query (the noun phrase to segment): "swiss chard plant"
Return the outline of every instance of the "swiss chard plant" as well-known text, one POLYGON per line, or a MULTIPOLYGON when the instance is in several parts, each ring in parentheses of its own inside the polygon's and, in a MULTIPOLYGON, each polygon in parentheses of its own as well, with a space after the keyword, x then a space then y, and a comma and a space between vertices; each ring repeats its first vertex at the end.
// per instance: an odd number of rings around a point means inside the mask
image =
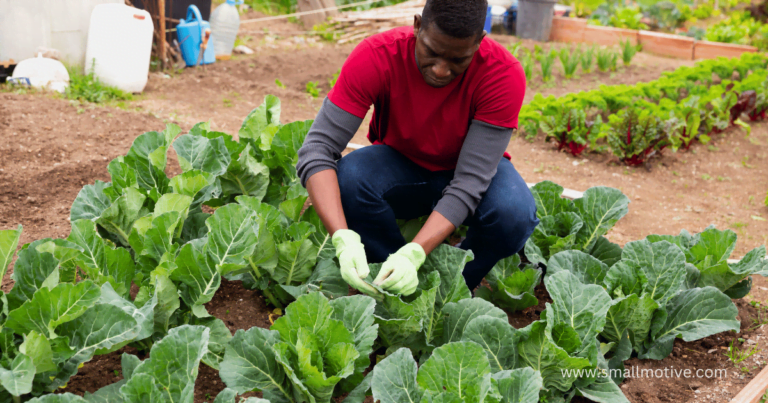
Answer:
POLYGON ((607 140, 613 154, 629 166, 642 165, 649 158, 672 144, 669 133, 665 131, 660 118, 654 114, 652 110, 636 108, 621 110, 617 115, 610 115, 607 127, 607 140))
POLYGON ((671 133, 670 137, 672 142, 671 148, 674 150, 682 149, 687 151, 693 144, 697 140, 704 144, 708 143, 710 139, 706 134, 700 133, 701 121, 701 113, 698 107, 698 97, 693 96, 680 103, 676 103, 668 99, 663 99, 660 103, 660 111, 663 105, 669 105, 669 114, 670 118, 666 121, 666 130, 671 133))
POLYGON ((531 190, 537 206, 537 214, 541 221, 525 245, 525 255, 531 263, 546 263, 552 255, 565 250, 578 250, 589 254, 611 265, 620 258, 621 248, 606 239, 605 235, 628 211, 629 198, 616 189, 605 187, 594 187, 587 190, 583 197, 572 201, 561 197, 563 187, 548 181, 544 181, 535 185, 531 190))
POLYGON ((600 115, 596 115, 593 121, 587 121, 586 112, 582 109, 567 105, 561 105, 546 108, 542 114, 541 128, 546 135, 546 140, 553 139, 557 142, 559 151, 565 149, 573 155, 576 156, 584 152, 590 143, 594 144, 597 139, 602 127, 602 119, 600 115))
POLYGON ((255 327, 247 331, 239 330, 228 344, 220 368, 220 376, 230 389, 240 393, 258 390, 263 392, 265 398, 274 402, 330 402, 333 397, 352 391, 364 380, 363 371, 369 367, 372 347, 377 337, 378 325, 374 324, 375 299, 361 295, 345 297, 329 300, 318 291, 300 297, 286 308, 286 314, 274 322, 270 330, 255 327))

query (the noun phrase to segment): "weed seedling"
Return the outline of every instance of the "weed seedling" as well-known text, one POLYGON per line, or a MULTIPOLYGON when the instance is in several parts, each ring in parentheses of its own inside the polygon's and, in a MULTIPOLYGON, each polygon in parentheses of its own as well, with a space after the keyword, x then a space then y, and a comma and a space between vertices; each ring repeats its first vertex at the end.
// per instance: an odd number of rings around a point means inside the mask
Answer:
POLYGON ((223 101, 224 106, 228 108, 233 106, 233 104, 231 100, 226 98, 224 98, 223 101))
POLYGON ((76 67, 69 67, 68 70, 70 81, 65 93, 66 98, 76 100, 98 103, 123 100, 133 100, 132 95, 117 88, 105 84, 98 79, 92 72, 86 75, 83 74, 81 69, 76 67))
POLYGON ((314 82, 311 81, 306 84, 306 92, 312 96, 314 98, 318 98, 319 96, 319 91, 318 87, 319 83, 318 81, 314 81, 314 82))
MULTIPOLYGON (((731 361, 736 365, 741 363, 753 355, 760 351, 756 346, 751 349, 743 349, 733 344, 735 340, 732 340, 725 354, 729 359, 731 361)), ((744 339, 742 338, 738 338, 739 343, 743 343, 744 339)))
POLYGON ((120 375, 120 371, 116 369, 115 368, 114 373, 115 377, 119 377, 120 375))
POLYGON ((754 330, 768 323, 768 306, 764 306, 758 301, 751 301, 750 303, 756 308, 757 312, 757 318, 753 320, 753 326, 748 330, 754 330))
POLYGON ((329 81, 330 88, 334 88, 335 85, 340 75, 341 69, 339 69, 332 77, 329 81))
POLYGON ((701 176, 703 180, 707 181, 712 179, 710 175, 706 174, 702 174, 702 176, 701 176))
POLYGON ((278 79, 275 79, 275 83, 279 88, 284 89, 287 87, 278 79))

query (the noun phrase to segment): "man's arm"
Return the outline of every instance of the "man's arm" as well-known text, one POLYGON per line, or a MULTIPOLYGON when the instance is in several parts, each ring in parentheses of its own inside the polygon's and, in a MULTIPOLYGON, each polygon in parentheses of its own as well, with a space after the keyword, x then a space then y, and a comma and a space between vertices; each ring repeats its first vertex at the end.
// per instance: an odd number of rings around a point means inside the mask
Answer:
POLYGON ((443 196, 428 219, 427 222, 414 239, 428 254, 458 227, 462 224, 467 217, 473 214, 496 173, 498 165, 509 143, 513 129, 491 125, 477 120, 473 120, 459 156, 453 179, 443 192, 443 196))
POLYGON ((297 166, 297 171, 302 183, 306 187, 314 207, 327 230, 332 236, 338 229, 347 229, 347 224, 342 207, 336 169, 336 162, 359 127, 363 119, 349 113, 335 105, 327 97, 308 134, 303 145, 298 152, 299 158, 297 166))

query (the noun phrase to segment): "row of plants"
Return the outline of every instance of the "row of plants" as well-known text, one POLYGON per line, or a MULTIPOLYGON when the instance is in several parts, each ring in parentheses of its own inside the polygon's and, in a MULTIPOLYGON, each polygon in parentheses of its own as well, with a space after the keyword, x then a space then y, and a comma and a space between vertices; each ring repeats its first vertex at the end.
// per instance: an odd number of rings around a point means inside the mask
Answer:
MULTIPOLYGON (((618 385, 623 379, 623 362, 631 357, 660 360, 670 355, 675 338, 692 341, 725 331, 739 331, 738 311, 731 299, 744 297, 751 289, 751 275, 768 275, 764 245, 749 252, 738 264, 727 264, 737 238, 733 232, 710 228, 693 236, 684 231, 678 236, 653 235, 620 247, 603 236, 628 212, 628 198, 615 189, 600 187, 588 189, 583 198, 572 202, 561 198, 562 187, 547 181, 532 188, 542 224, 526 246, 526 266, 516 254, 495 267, 491 284, 490 300, 511 311, 538 304, 535 298, 527 304, 508 306, 505 301, 526 300, 515 294, 515 287, 533 289, 541 278, 541 262, 546 266, 545 285, 551 299, 539 320, 520 330, 509 325, 506 312, 481 298, 471 298, 461 275, 464 266, 473 254, 444 244, 430 254, 419 274, 419 290, 408 297, 385 294, 378 300, 362 295, 331 298, 315 291, 299 297, 269 329, 238 330, 226 343, 218 372, 227 387, 215 401, 233 401, 236 394, 259 390, 268 402, 330 402, 334 396, 346 396, 345 403, 360 402, 369 394, 381 402, 423 401, 504 402, 570 401, 574 396, 584 396, 595 402, 627 402, 618 385), (386 356, 369 373, 371 352, 386 346, 386 356), (530 272, 537 273, 534 284, 524 284, 530 272)), ((153 344, 149 359, 142 361, 126 353, 122 360, 124 380, 81 398, 71 395, 49 395, 33 401, 110 402, 149 401, 190 401, 198 367, 214 344, 211 330, 205 326, 181 325, 153 344)), ((11 367, 33 372, 32 359, 18 352, 11 367)), ((381 265, 371 265, 371 282, 381 265)), ((101 290, 112 290, 108 282, 101 290)))
MULTIPOLYGON (((753 274, 768 274, 762 247, 751 252, 737 265, 726 264, 736 242, 736 234, 709 229, 698 235, 652 236, 620 248, 604 236, 627 211, 628 199, 616 189, 594 187, 573 203, 559 197, 563 189, 552 183, 538 184, 533 191, 542 223, 525 246, 526 265, 516 255, 500 262, 488 277, 490 288, 478 290, 474 299, 461 274, 473 253, 443 244, 430 254, 420 270, 418 291, 410 295, 349 296, 328 237, 295 174, 296 154, 312 122, 279 123, 280 101, 270 96, 245 119, 237 141, 200 123, 184 136, 176 126, 138 136, 128 153, 108 164, 111 181, 85 186, 71 206, 71 234, 65 239, 41 239, 21 247, 13 269, 14 287, 0 297, 0 400, 19 402, 192 402, 199 363, 215 368, 227 387, 215 402, 234 402, 237 394, 260 390, 267 402, 327 402, 344 395, 347 403, 361 402, 369 394, 379 401, 525 402, 566 401, 579 394, 597 402, 627 402, 618 386, 621 376, 581 375, 564 370, 607 370, 620 368, 628 357, 662 359, 670 353, 674 338, 692 340, 739 328, 732 299, 748 294, 753 274), (243 286, 258 289, 274 306, 285 306, 285 314, 268 329, 238 330, 233 336, 223 322, 206 311, 223 278, 242 281, 243 286), (93 356, 112 353, 129 345, 150 358, 122 355, 123 380, 87 395, 56 394, 93 356), (538 321, 521 330, 508 325, 507 312, 538 304, 533 289, 542 279, 552 300, 538 321), (167 178, 167 152, 173 147, 183 173, 167 178), (370 370, 373 351, 386 356, 370 370)), ((14 259, 22 227, 0 232, 0 276, 14 259)), ((382 266, 371 265, 370 284, 382 266)))
MULTIPOLYGON (((146 352, 175 328, 186 325, 207 327, 210 341, 201 359, 205 364, 217 369, 231 334, 222 321, 209 315, 205 307, 220 286, 222 277, 242 281, 248 288, 259 289, 274 306, 283 306, 310 290, 320 290, 331 296, 347 295, 348 289, 331 259, 335 255, 328 235, 313 208, 304 209, 308 195, 296 176, 297 153, 312 121, 279 124, 280 100, 269 95, 263 104, 250 113, 240 129, 238 142, 226 133, 212 131, 206 123, 198 124, 186 135, 176 125, 169 125, 164 132, 147 132, 136 138, 127 154, 111 161, 107 168, 112 180, 85 186, 77 196, 70 211, 71 231, 66 239, 41 239, 21 247, 11 277, 15 284, 8 294, 0 292, 0 364, 4 369, 0 375, 2 387, 18 401, 24 394, 41 395, 64 387, 85 361, 129 345, 146 352), (182 173, 170 179, 166 174, 169 148, 175 151, 182 173), (9 387, 17 368, 32 380, 28 387, 9 387)), ((4 274, 16 251, 22 227, 0 232, 0 278, 4 274)))
POLYGON ((720 16, 725 12, 731 13, 737 11, 733 9, 751 2, 740 0, 695 2, 688 0, 643 0, 638 2, 616 1, 607 2, 598 0, 586 7, 576 9, 578 16, 589 17, 589 24, 631 29, 650 29, 668 32, 677 32, 695 28, 698 21, 720 16))
POLYGON ((553 139, 560 149, 578 155, 589 149, 597 153, 607 149, 629 166, 640 165, 666 148, 688 150, 695 141, 707 143, 712 135, 720 133, 732 126, 740 126, 749 131, 749 126, 745 121, 765 120, 768 112, 768 57, 762 54, 746 53, 739 58, 700 61, 693 67, 682 67, 673 72, 664 73, 659 80, 633 85, 602 86, 596 90, 569 94, 558 98, 551 96, 545 98, 538 94, 531 103, 523 106, 520 115, 521 125, 528 139, 534 139, 542 130, 548 140, 553 139), (734 81, 734 73, 739 74, 734 81))
POLYGON ((516 42, 507 47, 510 51, 520 62, 529 83, 533 80, 536 74, 535 68, 538 61, 540 78, 545 83, 551 81, 553 74, 553 69, 558 59, 565 79, 572 79, 580 68, 581 74, 590 74, 596 66, 600 72, 616 71, 620 59, 624 66, 629 66, 638 50, 629 40, 622 42, 618 51, 609 47, 600 47, 595 45, 582 47, 582 45, 566 46, 558 49, 553 47, 548 51, 544 51, 540 46, 536 45, 533 51, 521 46, 523 42, 516 42))
POLYGON ((705 39, 709 41, 755 46, 762 51, 768 50, 768 24, 765 24, 756 19, 747 11, 736 11, 729 14, 725 19, 707 27, 707 29, 698 31, 698 39, 705 39))
MULTIPOLYGON (((644 2, 629 4, 622 2, 609 2, 601 4, 589 17, 589 24, 637 30, 655 30, 669 32, 674 32, 700 40, 756 46, 760 50, 768 50, 768 26, 759 20, 759 11, 747 10, 729 10, 726 17, 703 28, 696 24, 700 20, 721 15, 722 11, 717 6, 717 2, 704 2, 695 7, 689 2, 678 0, 674 1, 644 2)), ((739 2, 721 2, 722 9, 729 9, 737 6, 739 2)))

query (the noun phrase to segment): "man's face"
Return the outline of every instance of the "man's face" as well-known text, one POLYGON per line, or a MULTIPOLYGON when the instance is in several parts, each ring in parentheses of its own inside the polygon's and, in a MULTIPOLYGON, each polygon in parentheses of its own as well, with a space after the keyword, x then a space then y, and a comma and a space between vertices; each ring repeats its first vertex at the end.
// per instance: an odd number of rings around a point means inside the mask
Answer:
POLYGON ((418 67, 427 84, 433 87, 440 88, 446 86, 454 79, 466 71, 480 45, 483 35, 467 38, 455 38, 444 34, 436 24, 432 23, 427 26, 421 26, 421 15, 416 15, 414 21, 414 34, 416 38, 416 52, 418 67))

